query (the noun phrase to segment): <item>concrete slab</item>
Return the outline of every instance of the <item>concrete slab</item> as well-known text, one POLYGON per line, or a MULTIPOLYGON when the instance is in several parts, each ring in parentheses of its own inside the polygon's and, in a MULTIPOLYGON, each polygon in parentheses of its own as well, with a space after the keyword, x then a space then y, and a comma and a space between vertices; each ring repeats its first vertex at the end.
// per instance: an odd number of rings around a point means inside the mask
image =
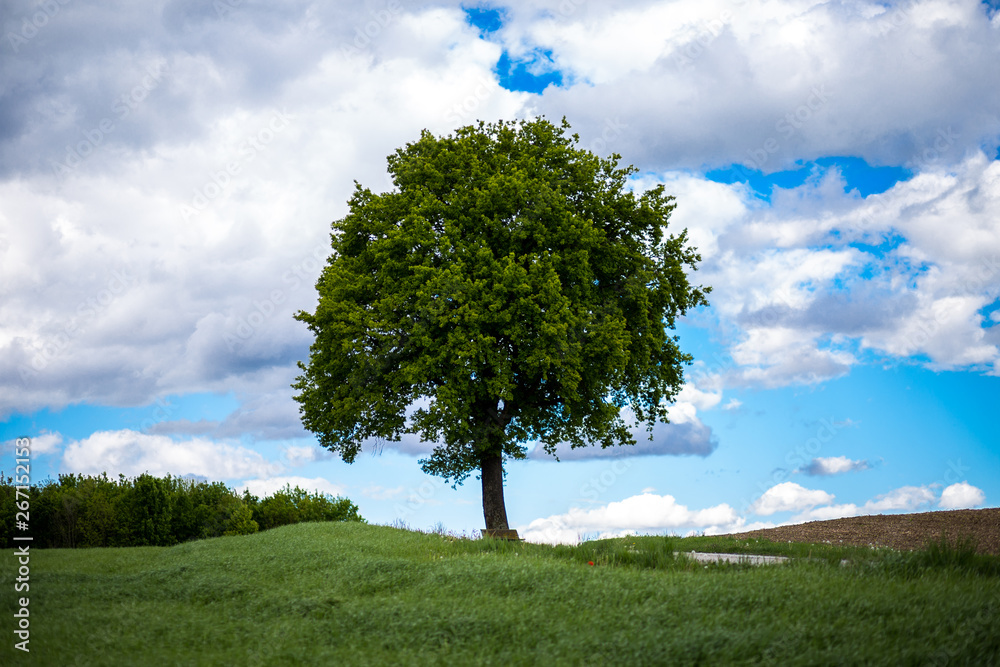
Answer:
POLYGON ((760 555, 723 553, 708 553, 689 551, 691 552, 677 552, 699 562, 709 563, 718 562, 725 562, 741 564, 763 565, 766 564, 779 564, 788 561, 788 557, 760 555))

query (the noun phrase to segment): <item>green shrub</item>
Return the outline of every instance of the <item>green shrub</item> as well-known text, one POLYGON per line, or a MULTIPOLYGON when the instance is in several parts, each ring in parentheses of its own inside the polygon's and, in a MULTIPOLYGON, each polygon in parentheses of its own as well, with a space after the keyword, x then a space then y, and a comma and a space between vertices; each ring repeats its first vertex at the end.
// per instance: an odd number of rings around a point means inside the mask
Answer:
MULTIPOLYGON (((122 475, 116 481, 106 475, 86 476, 77 474, 60 476, 29 487, 32 546, 40 548, 167 546, 197 539, 227 535, 244 535, 274 527, 307 521, 363 521, 356 506, 348 498, 337 498, 289 487, 261 500, 246 492, 241 496, 220 482, 207 482, 169 476, 159 478, 146 473, 130 480, 122 475)), ((12 478, 0 476, 0 543, 12 548, 16 522, 15 488, 12 478)))
POLYGON ((258 532, 258 523, 253 520, 253 512, 249 505, 241 499, 237 498, 234 504, 231 512, 224 526, 223 536, 252 534, 258 532))
POLYGON ((297 487, 286 486, 258 503, 255 498, 251 497, 255 505, 253 516, 262 530, 290 524, 311 521, 363 521, 356 505, 346 498, 334 497, 316 492, 311 493, 297 487))

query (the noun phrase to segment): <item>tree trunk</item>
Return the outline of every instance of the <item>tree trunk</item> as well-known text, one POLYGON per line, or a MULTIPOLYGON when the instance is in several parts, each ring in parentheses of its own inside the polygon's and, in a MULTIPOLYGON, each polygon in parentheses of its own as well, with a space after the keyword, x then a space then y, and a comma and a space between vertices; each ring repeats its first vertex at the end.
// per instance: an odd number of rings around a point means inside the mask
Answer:
POLYGON ((501 453, 482 453, 481 458, 481 473, 483 508, 486 526, 487 530, 509 530, 503 491, 503 462, 501 453))

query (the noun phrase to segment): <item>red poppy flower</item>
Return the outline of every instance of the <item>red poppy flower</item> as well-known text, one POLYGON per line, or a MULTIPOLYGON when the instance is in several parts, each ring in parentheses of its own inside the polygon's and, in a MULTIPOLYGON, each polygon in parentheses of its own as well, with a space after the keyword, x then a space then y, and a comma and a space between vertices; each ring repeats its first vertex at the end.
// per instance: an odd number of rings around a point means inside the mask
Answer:
POLYGON ((594 566, 594 562, 592 561, 588 561, 588 565, 593 566, 594 566))

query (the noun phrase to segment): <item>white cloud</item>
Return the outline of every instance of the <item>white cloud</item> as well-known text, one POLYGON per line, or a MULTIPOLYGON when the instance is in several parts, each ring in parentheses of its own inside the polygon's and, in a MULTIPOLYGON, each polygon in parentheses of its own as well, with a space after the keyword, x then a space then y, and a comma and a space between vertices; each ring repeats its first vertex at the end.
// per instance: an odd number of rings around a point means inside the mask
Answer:
POLYGON ((38 454, 48 454, 56 451, 63 442, 63 436, 58 433, 44 433, 32 439, 31 445, 32 452, 38 454))
POLYGON ((735 398, 733 398, 728 402, 724 405, 722 409, 725 410, 730 411, 739 409, 742 406, 742 402, 735 398))
POLYGON ((719 532, 741 522, 734 509, 727 504, 722 504, 702 510, 690 510, 686 506, 678 504, 673 496, 644 493, 592 509, 571 508, 567 513, 534 520, 527 526, 518 526, 519 533, 526 541, 554 543, 576 543, 582 534, 597 533, 602 537, 641 533, 660 533, 670 530, 698 530, 708 532, 719 532))
MULTIPOLYGON (((798 507, 793 507, 794 502, 789 502, 782 506, 784 510, 802 510, 790 519, 778 525, 788 525, 811 521, 818 521, 857 516, 879 514, 887 512, 912 512, 930 507, 937 498, 931 486, 903 486, 869 500, 860 506, 852 503, 842 504, 825 504, 833 501, 833 496, 822 491, 810 492, 818 495, 808 499, 820 499, 819 494, 827 495, 828 499, 814 504, 800 502, 798 507)), ((947 508, 970 507, 982 504, 985 498, 982 491, 965 483, 949 486, 942 494, 939 505, 947 508)), ((786 490, 780 495, 782 498, 794 495, 786 490)), ((780 505, 780 500, 770 504, 780 505)), ((772 487, 770 491, 779 487, 772 487)))
POLYGON ((947 487, 942 491, 939 506, 945 509, 962 509, 978 507, 984 504, 985 500, 985 493, 980 489, 965 482, 960 482, 947 487))
POLYGON ((823 249, 795 248, 791 249, 771 249, 761 253, 750 251, 745 254, 734 249, 713 260, 708 281, 720 295, 712 300, 722 316, 741 328, 741 341, 729 350, 736 367, 729 375, 729 383, 771 387, 793 384, 810 384, 846 374, 856 361, 850 351, 819 343, 826 331, 816 326, 792 326, 785 321, 784 313, 807 309, 819 296, 832 287, 837 278, 858 263, 858 252, 852 249, 841 251, 823 249))
MULTIPOLYGON (((551 108, 570 115, 587 142, 620 116, 621 133, 605 142, 645 169, 721 165, 746 159, 774 135, 781 145, 766 165, 834 151, 904 163, 941 138, 940 118, 953 119, 943 149, 917 163, 920 177, 867 201, 843 194, 833 173, 806 187, 775 194, 773 210, 761 205, 741 186, 709 182, 683 170, 661 176, 679 200, 675 218, 706 256, 705 273, 717 311, 730 320, 773 307, 808 310, 843 273, 856 270, 863 253, 847 248, 817 248, 833 226, 869 233, 897 224, 909 242, 899 254, 940 267, 918 280, 917 309, 862 332, 864 345, 902 356, 926 352, 941 367, 997 364, 997 342, 977 324, 977 309, 989 300, 988 288, 962 292, 997 248, 998 168, 979 156, 952 174, 943 168, 997 129, 996 115, 971 111, 997 103, 995 34, 977 3, 936 0, 896 11, 892 31, 858 5, 834 12, 827 3, 782 1, 735 11, 730 2, 684 2, 511 4, 510 20, 494 43, 478 39, 457 5, 396 12, 359 51, 354 41, 374 15, 365 7, 289 8, 279 17, 245 6, 225 21, 177 8, 158 26, 129 11, 108 23, 106 7, 83 4, 64 10, 116 28, 98 40, 68 39, 54 22, 32 44, 48 47, 46 86, 27 85, 12 108, 12 137, 0 155, 7 178, 0 183, 0 282, 6 289, 0 312, 0 374, 9 384, 0 401, 2 414, 87 400, 118 405, 146 401, 163 392, 218 391, 304 357, 310 336, 290 315, 313 304, 317 262, 327 246, 327 221, 343 212, 352 179, 385 187, 383 156, 427 127, 439 133, 478 118, 514 117, 551 108), (551 47, 558 66, 588 82, 538 98, 501 89, 491 71, 504 45, 515 54, 538 45, 551 47), (154 63, 164 74, 70 176, 53 179, 49 166, 111 113, 113 102, 141 81, 154 63), (241 169, 195 217, 184 221, 178 212, 236 159, 241 169), (825 84, 830 96, 789 138, 775 132, 776 122, 799 110, 825 84), (189 23, 212 26, 213 39, 226 47, 208 50, 171 30, 189 23), (241 152, 249 136, 267 130, 282 109, 290 120, 250 157, 241 152), (921 53, 924 59, 891 59, 889 71, 868 66, 898 52, 921 53), (148 53, 131 52, 136 26, 142 26, 148 53), (965 63, 960 77, 940 71, 953 57, 965 63), (58 292, 47 288, 69 274, 74 280, 58 292), (939 39, 957 29, 964 40, 939 39), (824 58, 798 57, 821 48, 824 58), (619 100, 635 101, 623 116, 619 100)), ((816 319, 785 328, 744 324, 732 354, 740 368, 731 381, 768 386, 814 382, 845 373, 856 359, 826 341, 816 319)), ((224 425, 219 437, 248 433, 287 438, 297 428, 294 406, 285 398, 252 405, 224 425)), ((722 394, 702 392, 689 401, 701 410, 722 394)), ((35 72, 26 50, 10 72, 35 72)), ((903 280, 883 301, 909 293, 903 280)))
POLYGON ((290 466, 301 466, 315 461, 332 458, 332 453, 328 450, 314 445, 312 446, 287 446, 282 449, 290 466))
MULTIPOLYGON (((308 355, 309 331, 291 315, 315 305, 314 283, 329 251, 329 219, 344 214, 354 178, 378 190, 386 189, 385 156, 427 128, 440 133, 477 118, 520 117, 524 94, 502 90, 491 73, 500 49, 474 37, 458 8, 399 13, 361 53, 342 52, 370 14, 315 8, 316 31, 272 17, 258 27, 254 8, 240 8, 238 20, 219 23, 217 39, 249 57, 249 61, 194 49, 159 39, 158 28, 133 16, 169 65, 163 83, 70 174, 53 179, 47 159, 61 160, 66 147, 108 112, 120 85, 96 86, 108 99, 90 100, 89 87, 47 94, 69 95, 86 118, 53 120, 48 131, 20 137, 36 149, 16 155, 45 155, 43 168, 4 179, 0 152, 0 277, 5 294, 0 307, 0 375, 10 391, 0 392, 0 415, 63 405, 82 399, 113 406, 143 403, 160 394, 231 390, 234 385, 254 385, 242 410, 214 436, 300 437, 297 411, 288 394, 267 396, 283 388, 263 378, 278 366, 289 370, 308 355), (268 54, 266 72, 287 79, 261 88, 262 100, 235 89, 249 80, 235 73, 260 62, 261 52, 247 46, 257 42, 268 54), (138 150, 127 150, 118 142, 139 127, 150 129, 138 150), (275 113, 288 117, 280 131, 273 130, 275 113), (292 50, 271 53, 275 38, 292 50), (157 115, 179 101, 185 108, 157 115), (201 210, 182 216, 182 207, 196 207, 201 210), (234 163, 239 173, 223 173, 234 163)), ((51 81, 67 82, 87 58, 56 51, 46 66, 63 68, 51 81)), ((36 100, 52 113, 62 113, 42 97, 36 100)), ((82 5, 73 11, 100 14, 100 9, 82 5)), ((95 76, 112 76, 112 69, 92 68, 95 76)))
MULTIPOLYGON (((998 98, 997 39, 979 2, 933 0, 875 17, 867 4, 833 10, 829 3, 781 1, 737 9, 729 2, 531 3, 515 0, 496 42, 479 39, 457 4, 394 12, 360 48, 354 42, 376 15, 363 6, 289 7, 277 13, 244 7, 225 19, 175 6, 155 25, 136 12, 80 2, 64 9, 77 20, 112 26, 99 40, 66 33, 72 21, 52 22, 31 42, 49 55, 40 63, 29 48, 11 55, 14 97, 7 101, 9 136, 0 150, 0 283, 0 375, 6 384, 0 414, 62 406, 80 399, 115 405, 142 403, 169 392, 226 391, 236 382, 269 393, 278 385, 257 386, 257 375, 303 358, 310 338, 290 314, 314 304, 313 283, 328 244, 328 220, 343 214, 353 178, 380 190, 387 186, 382 157, 428 128, 439 133, 479 118, 520 117, 549 110, 568 115, 586 145, 615 125, 605 144, 645 170, 638 189, 662 180, 679 199, 674 221, 705 254, 704 283, 714 285, 713 308, 728 321, 781 311, 803 316, 794 327, 739 321, 731 382, 769 386, 814 382, 844 374, 857 360, 825 334, 861 335, 863 345, 895 355, 928 354, 938 367, 998 367, 998 335, 978 326, 978 309, 997 296, 990 262, 1000 249, 996 228, 1000 168, 976 152, 984 137, 996 137, 998 98), (776 191, 768 208, 744 187, 707 181, 689 170, 749 160, 771 137, 780 144, 764 168, 826 154, 861 154, 877 162, 908 163, 920 174, 910 182, 866 199, 847 193, 833 171, 799 189, 776 191), (897 267, 872 312, 893 315, 846 332, 819 317, 833 284, 871 259, 843 243, 893 228, 908 239, 895 256, 937 267, 917 277, 897 267), (492 71, 503 47, 518 53, 545 46, 576 85, 537 96, 501 89, 492 71), (68 176, 53 177, 50 165, 112 115, 116 126, 68 176), (163 73, 126 117, 118 118, 111 107, 155 66, 163 73), (187 221, 178 211, 207 189, 221 191, 187 221), (775 125, 804 108, 809 116, 787 137, 775 125), (248 137, 269 131, 264 147, 245 154, 248 137), (179 27, 211 26, 213 49, 199 41, 205 30, 181 31, 179 27), (269 130, 277 112, 289 118, 280 131, 269 130), (827 236, 834 227, 842 233, 840 247, 827 236), (236 160, 239 174, 217 176, 236 160), (813 91, 826 85, 825 102, 813 91)), ((236 415, 223 435, 290 436, 296 414, 286 399, 250 407, 256 416, 236 415)), ((692 401, 701 410, 711 396, 692 401)))
POLYGON ((839 505, 832 505, 810 508, 794 516, 789 520, 779 525, 790 525, 812 521, 822 521, 857 516, 863 513, 861 509, 855 504, 841 504, 839 505))
POLYGON ((905 486, 894 490, 886 494, 881 495, 865 503, 863 513, 871 513, 895 510, 911 511, 932 503, 935 498, 933 491, 928 487, 905 486))
POLYGON ((732 530, 726 532, 746 532, 773 528, 780 524, 768 521, 754 521, 756 522, 745 523, 732 530))
POLYGON ((716 406, 721 400, 722 396, 721 392, 707 392, 700 389, 693 384, 689 383, 685 383, 677 395, 674 407, 683 403, 688 403, 697 410, 707 410, 716 406))
POLYGON ((1000 123, 980 110, 998 108, 1000 73, 983 74, 1000 52, 983 4, 970 0, 935 0, 891 7, 883 16, 872 16, 872 5, 785 1, 736 7, 723 0, 700 2, 688 0, 620 10, 614 5, 576 13, 508 31, 512 41, 526 39, 554 51, 557 63, 580 79, 597 84, 548 91, 538 105, 544 111, 574 110, 587 138, 598 135, 605 119, 618 117, 631 128, 616 140, 613 150, 640 162, 691 167, 747 162, 771 170, 790 166, 795 159, 834 155, 858 155, 879 164, 920 163, 925 155, 957 157, 966 149, 996 136, 1000 123), (975 46, 974 52, 943 36, 955 33, 975 46), (957 76, 951 65, 957 61, 964 64, 957 76), (630 21, 629 30, 620 29, 620 21, 630 21), (943 131, 951 141, 937 141, 943 131), (992 90, 983 97, 982 86, 992 90))
POLYGON ((833 500, 834 496, 824 491, 807 489, 793 482, 783 482, 768 489, 750 507, 751 512, 758 515, 768 516, 777 512, 800 510, 829 503, 833 500))
POLYGON ((987 159, 981 152, 975 152, 953 170, 934 169, 885 193, 874 216, 893 215, 892 224, 906 240, 896 251, 896 264, 889 267, 893 275, 893 292, 910 299, 909 307, 892 318, 863 332, 862 345, 899 356, 927 355, 934 369, 989 368, 1000 360, 1000 337, 984 327, 980 310, 1000 297, 1000 235, 995 224, 1000 207, 1000 162, 987 159))
MULTIPOLYGON (((726 216, 710 216, 709 224, 691 220, 706 250, 698 280, 713 286, 712 313, 729 339, 731 361, 711 370, 723 379, 710 388, 718 394, 727 386, 777 387, 792 384, 812 384, 844 375, 858 362, 858 349, 899 357, 926 356, 930 368, 1000 373, 1000 329, 984 327, 984 310, 1000 296, 1000 232, 994 222, 1000 214, 1000 163, 975 150, 957 165, 923 164, 919 174, 867 199, 844 191, 844 182, 834 168, 792 190, 776 190, 770 206, 754 205, 752 195, 733 186, 725 186, 743 205, 726 216), (887 250, 865 250, 888 240, 895 246, 887 250)), ((686 206, 693 211, 714 207, 719 194, 687 187, 686 206)), ((658 180, 672 185, 678 178, 669 172, 658 180)), ((649 188, 654 179, 648 174, 641 179, 641 189, 649 188)))
POLYGON ((731 349, 732 356, 741 367, 728 379, 733 385, 773 388, 794 384, 814 384, 846 375, 855 361, 854 356, 848 352, 820 348, 818 336, 801 337, 801 332, 788 330, 782 331, 757 329, 749 331, 747 340, 731 349), (785 346, 773 347, 775 340, 784 338, 790 341, 785 346))
POLYGON ((688 230, 690 242, 706 257, 719 255, 719 238, 727 228, 744 223, 747 215, 755 206, 743 184, 724 184, 710 181, 686 172, 667 172, 658 176, 647 174, 634 179, 631 186, 639 193, 663 183, 667 192, 676 198, 676 207, 670 218, 671 226, 688 230))
POLYGON ((172 475, 177 476, 194 475, 216 480, 227 480, 252 476, 272 475, 282 471, 283 465, 267 460, 255 451, 239 446, 202 439, 175 441, 166 436, 145 434, 127 429, 97 432, 85 439, 71 442, 66 446, 60 468, 65 472, 97 475, 106 471, 110 477, 119 475, 134 476, 146 473, 156 476, 172 475))
MULTIPOLYGON (((770 488, 750 506, 750 514, 768 516, 781 512, 796 512, 789 520, 778 522, 749 522, 726 503, 702 510, 691 510, 677 503, 672 495, 655 495, 653 488, 644 489, 642 494, 592 509, 571 508, 567 513, 536 519, 527 526, 518 526, 519 533, 529 541, 555 543, 577 543, 582 536, 614 537, 619 535, 672 531, 688 533, 723 534, 814 521, 828 520, 887 512, 913 511, 930 506, 937 499, 930 486, 905 486, 877 496, 860 506, 853 503, 833 504, 834 495, 819 489, 808 489, 792 482, 784 482, 770 488)), ((965 483, 951 485, 942 493, 940 506, 949 508, 978 506, 984 502, 985 497, 982 491, 965 483)))
POLYGON ((839 456, 837 457, 821 457, 815 458, 804 468, 797 472, 802 472, 808 475, 817 476, 826 476, 864 470, 870 467, 868 461, 862 460, 853 460, 845 456, 839 456))
MULTIPOLYGON (((50 454, 57 450, 63 442, 63 436, 59 433, 46 432, 29 438, 30 444, 30 451, 32 456, 50 454)), ((12 452, 14 449, 15 440, 9 440, 2 443, 5 452, 12 452)))
POLYGON ((252 495, 262 498, 283 489, 287 486, 293 488, 298 487, 310 493, 317 492, 334 496, 343 496, 345 487, 333 483, 321 477, 311 478, 296 476, 277 476, 258 479, 247 480, 237 487, 237 491, 249 490, 252 495))
MULTIPOLYGON (((657 422, 654 426, 651 434, 646 432, 644 425, 633 426, 629 431, 637 444, 602 448, 598 445, 574 448, 565 443, 560 443, 556 449, 556 454, 560 460, 571 460, 641 456, 672 456, 683 455, 708 456, 717 448, 718 442, 711 429, 696 417, 694 405, 687 403, 681 403, 673 405, 669 413, 670 423, 657 422)), ((555 460, 540 447, 536 445, 529 455, 530 458, 549 461, 555 460)))

